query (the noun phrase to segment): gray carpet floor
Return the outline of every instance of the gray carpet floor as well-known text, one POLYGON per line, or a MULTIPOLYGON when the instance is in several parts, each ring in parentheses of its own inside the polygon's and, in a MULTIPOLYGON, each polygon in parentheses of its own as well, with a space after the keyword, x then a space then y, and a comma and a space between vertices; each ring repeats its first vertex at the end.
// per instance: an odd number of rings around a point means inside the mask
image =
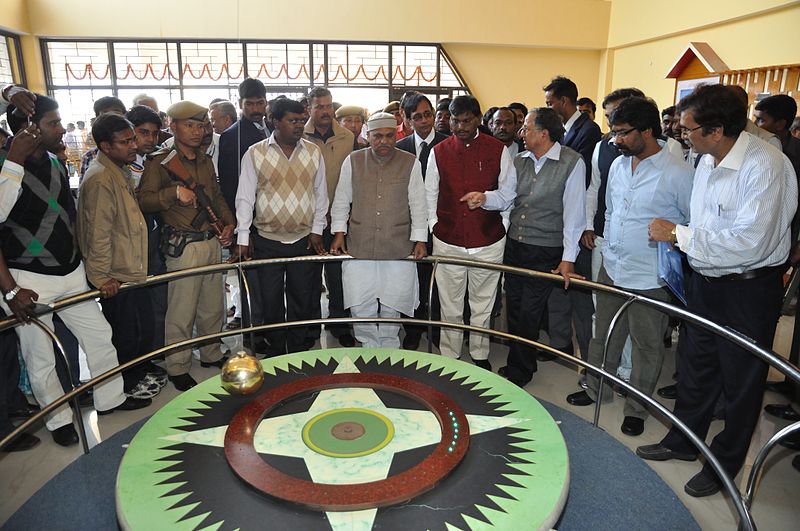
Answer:
MULTIPOLYGON (((594 531, 627 529, 648 530, 677 530, 686 531, 700 529, 687 509, 673 492, 650 467, 614 438, 571 413, 545 401, 540 401, 560 426, 568 447, 570 459, 570 493, 565 509, 556 528, 565 531, 590 529, 594 531)), ((117 528, 114 493, 117 470, 127 444, 141 427, 143 420, 118 433, 93 449, 90 454, 79 458, 51 480, 22 506, 8 521, 2 529, 28 531, 37 529, 60 530, 108 530, 117 528)))

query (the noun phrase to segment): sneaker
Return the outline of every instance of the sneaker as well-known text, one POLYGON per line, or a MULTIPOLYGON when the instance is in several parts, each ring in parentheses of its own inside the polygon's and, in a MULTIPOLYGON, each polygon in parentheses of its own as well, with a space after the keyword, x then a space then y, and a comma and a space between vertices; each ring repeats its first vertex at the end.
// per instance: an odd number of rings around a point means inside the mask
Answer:
POLYGON ((145 377, 141 380, 131 389, 125 393, 126 396, 135 398, 136 399, 147 399, 155 397, 160 392, 161 388, 158 384, 145 377))
POLYGON ((165 387, 168 382, 168 378, 167 375, 159 376, 155 375, 151 373, 147 373, 143 380, 149 384, 154 384, 161 388, 165 387))

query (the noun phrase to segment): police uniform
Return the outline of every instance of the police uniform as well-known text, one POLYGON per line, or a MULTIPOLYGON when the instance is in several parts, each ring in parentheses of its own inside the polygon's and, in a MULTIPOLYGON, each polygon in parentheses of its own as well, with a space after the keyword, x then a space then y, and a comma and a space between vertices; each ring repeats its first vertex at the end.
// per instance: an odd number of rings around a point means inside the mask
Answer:
MULTIPOLYGON (((220 263, 222 247, 208 220, 197 226, 191 224, 200 211, 198 207, 182 205, 178 200, 177 189, 183 182, 160 164, 171 152, 176 151, 178 160, 198 185, 202 185, 216 214, 225 226, 234 224, 234 218, 220 191, 211 158, 199 148, 194 149, 195 159, 189 160, 175 145, 155 152, 148 157, 138 193, 140 206, 145 213, 161 212, 165 227, 164 239, 171 233, 176 233, 187 242, 182 250, 175 248, 170 250, 175 256, 165 255, 167 272, 220 263)), ((200 336, 221 332, 224 318, 224 286, 222 273, 197 275, 170 282, 168 289, 168 304, 165 322, 165 342, 170 344, 191 338, 194 326, 200 336)), ((166 112, 173 120, 204 119, 207 109, 189 101, 182 101, 171 106, 166 112)), ((167 371, 170 376, 188 374, 191 364, 191 349, 185 349, 166 356, 167 371)), ((200 359, 204 362, 216 362, 223 356, 217 341, 200 348, 200 359)))

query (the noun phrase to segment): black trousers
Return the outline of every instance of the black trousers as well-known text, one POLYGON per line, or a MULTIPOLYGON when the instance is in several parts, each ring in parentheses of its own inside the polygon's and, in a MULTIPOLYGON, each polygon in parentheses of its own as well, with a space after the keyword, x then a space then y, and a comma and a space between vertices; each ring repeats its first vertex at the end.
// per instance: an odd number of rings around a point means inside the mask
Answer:
MULTIPOLYGON (((433 264, 419 263, 417 266, 417 270, 419 286, 419 295, 420 303, 414 313, 414 318, 428 320, 430 311, 430 320, 440 320, 441 315, 439 303, 438 290, 435 282, 433 288, 433 300, 429 301, 429 291, 430 283, 433 271, 433 264)), ((427 326, 417 325, 403 325, 407 336, 411 335, 419 337, 427 330, 427 326)), ((440 329, 434 326, 431 339, 438 347, 440 334, 440 329)), ((429 237, 426 247, 429 256, 433 254, 433 246, 432 237, 429 237)), ((465 309, 470 307, 465 303, 465 309)))
MULTIPOLYGON (((547 307, 547 301, 555 285, 545 280, 508 273, 505 275, 506 309, 509 332, 531 340, 538 340, 540 325, 547 307)), ((564 247, 546 247, 527 244, 508 239, 505 248, 504 263, 511 266, 525 268, 548 273, 557 267, 561 260, 564 247)), ((506 374, 510 379, 528 383, 532 378, 537 369, 536 349, 513 341, 509 350, 506 374)))
MULTIPOLYGON (((117 352, 118 361, 120 365, 132 360, 150 351, 153 343, 154 325, 151 295, 147 290, 136 289, 119 292, 116 296, 101 300, 102 311, 112 330, 112 342, 117 352)), ((141 380, 146 376, 146 364, 141 364, 123 372, 124 388, 126 392, 131 390, 141 380)))
MULTIPOLYGON (((17 336, 13 328, 0 332, 0 438, 11 432, 14 428, 9 417, 9 413, 27 405, 27 400, 19 388, 20 370, 19 360, 17 355, 18 349, 17 336)), ((0 310, 0 318, 5 318, 4 314, 0 310)))
MULTIPOLYGON (((341 262, 325 262, 314 277, 314 288, 319 300, 322 290, 322 274, 324 269, 327 290, 329 318, 349 317, 349 311, 344 308, 342 280, 341 262)), ((349 325, 326 325, 326 329, 335 337, 351 332, 349 325)), ((329 250, 333 241, 333 236, 328 225, 322 233, 324 249, 329 250)), ((322 327, 318 325, 314 327, 308 327, 310 337, 318 338, 322 327)), ((321 315, 321 307, 319 303, 314 306, 314 315, 309 318, 319 319, 321 315)))
MULTIPOLYGON (((712 441, 710 448, 728 474, 735 477, 744 462, 753 432, 759 416, 768 369, 768 365, 755 356, 710 332, 686 322, 680 338, 678 365, 677 397, 674 414, 702 439, 706 437, 718 397, 724 392, 725 427, 712 441)), ((757 279, 709 283, 701 274, 692 275, 688 292, 688 309, 721 325, 729 327, 747 336, 765 348, 771 349, 780 309, 782 293, 782 276, 776 272, 757 279)), ((691 453, 698 452, 680 432, 673 427, 661 442, 664 446, 676 451, 691 453)), ((712 471, 706 463, 706 471, 712 471)))
MULTIPOLYGON (((262 266, 258 268, 259 282, 261 292, 262 316, 265 324, 269 324, 314 318, 314 307, 319 308, 319 294, 315 280, 320 274, 320 264, 308 262, 262 266)), ((314 252, 308 249, 308 236, 290 245, 251 234, 254 239, 254 258, 261 259, 306 256, 314 252)), ((275 355, 296 352, 304 350, 305 339, 308 334, 308 327, 294 327, 289 329, 270 330, 266 335, 270 345, 269 355, 275 355)))

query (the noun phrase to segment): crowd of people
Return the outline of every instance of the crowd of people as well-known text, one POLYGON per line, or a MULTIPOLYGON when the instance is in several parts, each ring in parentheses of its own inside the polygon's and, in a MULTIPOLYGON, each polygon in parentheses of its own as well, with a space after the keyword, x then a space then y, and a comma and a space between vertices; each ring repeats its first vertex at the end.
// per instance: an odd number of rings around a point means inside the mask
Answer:
MULTIPOLYGON (((95 288, 102 297, 57 312, 56 331, 78 340, 93 376, 162 346, 221 331, 228 315, 244 326, 320 318, 323 289, 329 317, 423 317, 489 329, 504 300, 507 331, 533 341, 546 329, 550 346, 600 366, 606 334, 624 299, 571 286, 572 279, 590 279, 659 301, 676 302, 659 271, 659 253, 669 246, 683 253, 687 309, 771 348, 781 308, 784 273, 799 261, 797 204, 800 137, 796 103, 789 95, 774 95, 756 102, 751 122, 747 92, 736 86, 704 85, 663 111, 636 87, 613 90, 600 104, 610 130, 604 136, 595 120, 596 105, 569 78, 558 76, 543 88, 542 106, 530 109, 518 102, 485 110, 469 94, 433 102, 415 90, 377 110, 335 103, 328 88, 314 86, 300 102, 283 96, 268 101, 264 84, 253 78, 239 84, 239 101, 177 102, 160 114, 155 100, 141 94, 130 109, 112 95, 96 100, 90 135, 82 124, 62 126, 57 101, 12 85, 1 90, 9 128, 0 175, 0 308, 27 321, 45 304, 95 288), (354 256, 358 261, 290 262, 245 270, 251 294, 227 304, 222 273, 195 275, 144 289, 120 289, 154 274, 220 263, 326 254, 354 256), (476 260, 561 275, 564 287, 544 279, 444 263, 436 268, 434 297, 428 297, 432 266, 400 259, 428 255, 476 260), (81 174, 77 201, 69 191, 68 167, 81 174)), ((703 439, 714 416, 725 418, 725 425, 710 447, 731 476, 741 469, 761 407, 768 366, 757 357, 691 323, 671 323, 666 313, 635 303, 623 315, 609 344, 605 368, 647 395, 675 399, 674 414, 703 439), (679 324, 674 385, 656 390, 672 328, 679 324)), ((0 395, 0 435, 13 429, 10 419, 35 412, 16 388, 18 348, 36 400, 43 407, 63 393, 50 338, 35 326, 23 325, 3 335, 1 349, 6 392, 0 395)), ((163 364, 145 363, 129 369, 93 390, 94 406, 100 414, 145 407, 168 381, 182 392, 194 386, 191 348, 167 353, 163 364)), ((341 345, 417 349, 426 328, 388 323, 325 326, 341 345)), ((270 357, 310 349, 321 335, 320 326, 274 328, 246 342, 253 352, 270 357)), ((445 327, 431 338, 443 356, 465 359, 491 372, 488 335, 471 332, 465 344, 462 330, 445 327)), ((514 341, 499 374, 522 388, 532 382, 538 363, 554 359, 550 353, 514 341)), ((641 458, 695 460, 698 451, 674 428, 659 444, 638 447, 641 458)), ((598 378, 586 373, 566 402, 578 407, 614 397, 614 388, 600 392, 598 378)), ((66 446, 78 442, 69 409, 63 408, 46 419, 55 442, 66 446)), ((642 403, 627 397, 620 431, 631 437, 643 433, 648 412, 642 403)), ((706 496, 719 491, 719 479, 707 464, 685 487, 690 496, 706 496)), ((221 367, 227 357, 220 341, 199 346, 200 365, 221 367)), ((767 411, 789 419, 799 416, 790 405, 770 405, 767 411)), ((27 450, 39 441, 28 433, 8 449, 27 450)), ((798 390, 782 381, 775 388, 790 395, 798 390)), ((797 363, 800 334, 796 334, 791 360, 797 363)), ((53 327, 52 314, 40 319, 53 327)))

